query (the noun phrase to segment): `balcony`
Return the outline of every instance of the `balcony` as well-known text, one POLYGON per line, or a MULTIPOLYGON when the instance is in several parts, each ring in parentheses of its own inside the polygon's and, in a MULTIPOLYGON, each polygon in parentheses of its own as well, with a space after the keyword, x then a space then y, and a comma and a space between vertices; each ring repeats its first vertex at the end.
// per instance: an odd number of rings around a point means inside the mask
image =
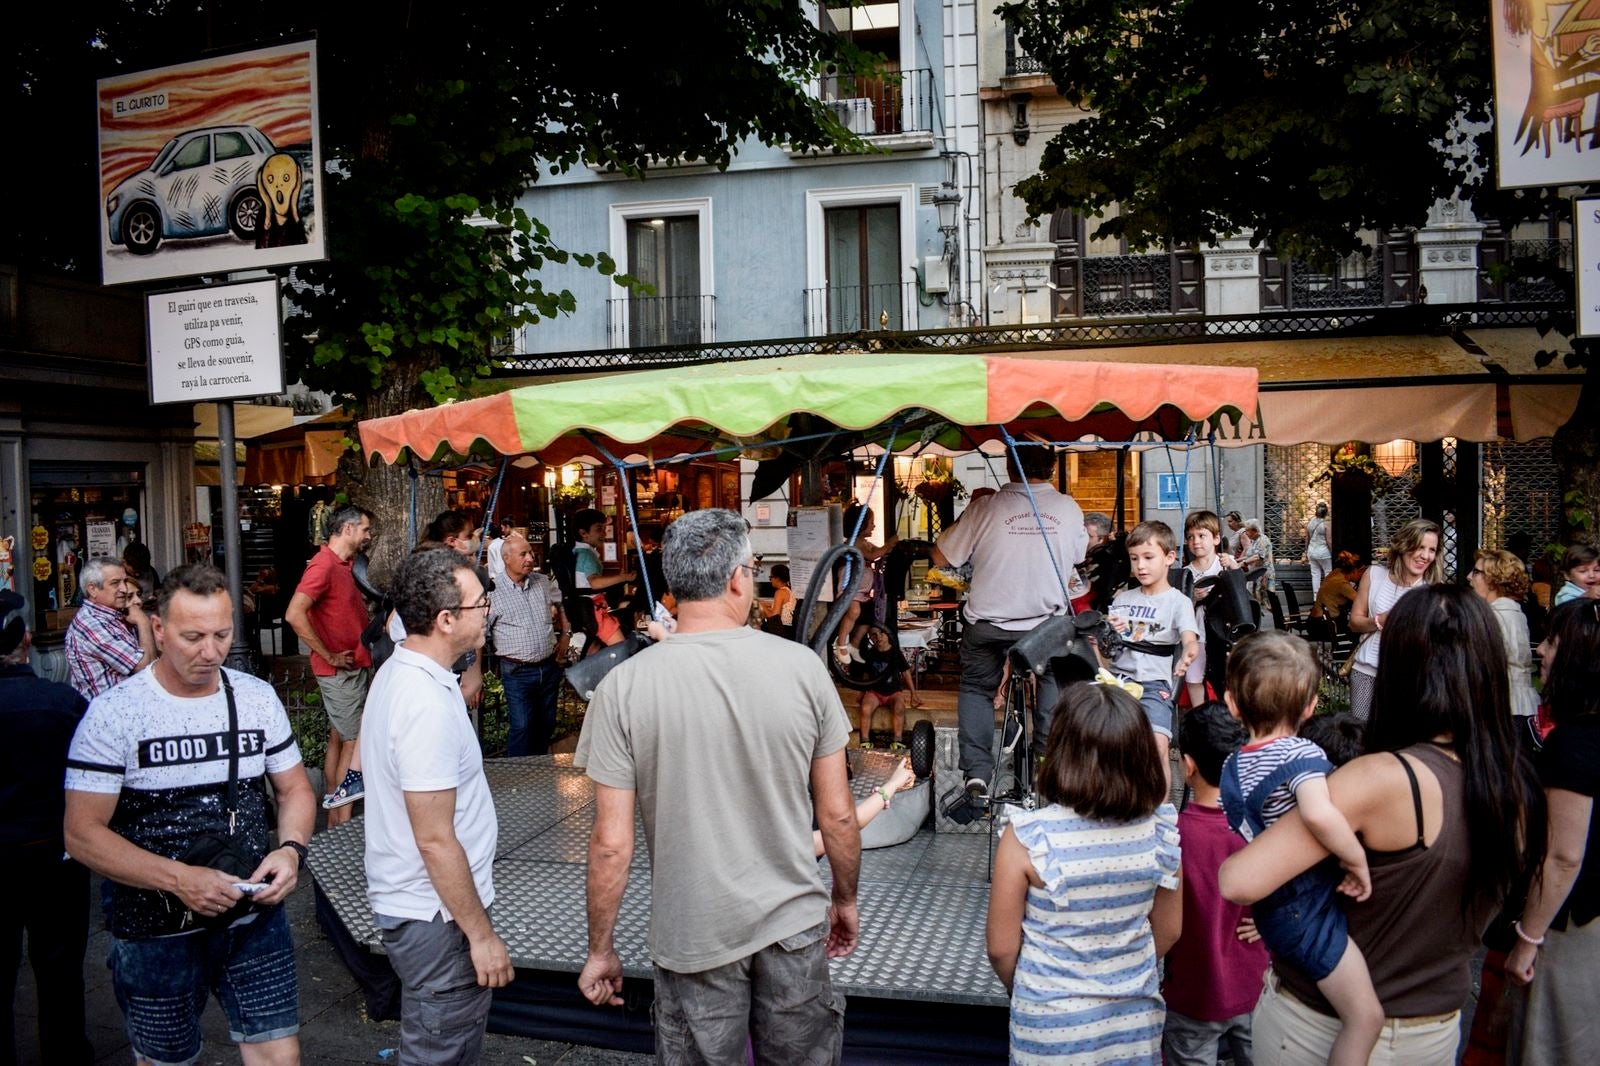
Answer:
POLYGON ((873 77, 833 76, 823 78, 821 84, 822 101, 845 128, 862 137, 878 137, 933 133, 936 106, 933 73, 930 69, 913 69, 873 77))
POLYGON ((1048 75, 1049 71, 1044 64, 1026 53, 1017 39, 1015 28, 1007 23, 1006 30, 1005 75, 1009 77, 1044 75, 1048 75))
POLYGON ((837 286, 804 290, 807 334, 811 336, 878 330, 913 330, 918 328, 916 287, 914 282, 859 286, 837 286))
POLYGON ((608 300, 608 344, 614 348, 633 348, 699 345, 713 342, 715 338, 715 297, 711 295, 639 297, 608 300))

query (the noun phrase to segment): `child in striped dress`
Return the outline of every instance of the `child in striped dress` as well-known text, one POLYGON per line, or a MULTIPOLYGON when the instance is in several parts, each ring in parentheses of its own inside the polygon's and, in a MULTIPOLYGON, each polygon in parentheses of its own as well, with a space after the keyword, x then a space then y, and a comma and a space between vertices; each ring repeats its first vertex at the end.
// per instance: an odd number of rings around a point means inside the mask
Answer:
POLYGON ((1166 800, 1165 776, 1149 724, 1135 697, 1114 684, 1078 683, 1066 689, 1056 709, 1038 782, 1040 809, 1015 813, 996 848, 987 929, 988 953, 996 972, 1011 993, 1010 1050, 1012 1064, 1159 1063, 1165 1007, 1160 995, 1157 961, 1179 937, 1182 916, 1176 812, 1166 800))

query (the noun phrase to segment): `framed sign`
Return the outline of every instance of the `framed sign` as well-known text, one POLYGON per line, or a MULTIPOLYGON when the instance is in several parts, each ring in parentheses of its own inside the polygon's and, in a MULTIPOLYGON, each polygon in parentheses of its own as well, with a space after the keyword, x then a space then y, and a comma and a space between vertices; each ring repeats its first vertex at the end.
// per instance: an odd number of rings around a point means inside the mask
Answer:
POLYGON ((107 285, 238 271, 326 258, 321 191, 322 157, 318 122, 315 41, 301 41, 107 78, 97 82, 102 279, 107 285))
POLYGON ((1583 338, 1600 337, 1600 196, 1576 197, 1573 202, 1575 245, 1576 336, 1583 338))
POLYGON ((1515 3, 1489 0, 1492 13, 1496 179, 1500 188, 1573 185, 1600 181, 1600 152, 1593 141, 1600 81, 1593 78, 1593 42, 1600 33, 1600 11, 1589 3, 1515 3))
POLYGON ((271 279, 146 295, 148 371, 151 404, 186 403, 248 398, 283 393, 286 389, 280 329, 279 281, 271 279))

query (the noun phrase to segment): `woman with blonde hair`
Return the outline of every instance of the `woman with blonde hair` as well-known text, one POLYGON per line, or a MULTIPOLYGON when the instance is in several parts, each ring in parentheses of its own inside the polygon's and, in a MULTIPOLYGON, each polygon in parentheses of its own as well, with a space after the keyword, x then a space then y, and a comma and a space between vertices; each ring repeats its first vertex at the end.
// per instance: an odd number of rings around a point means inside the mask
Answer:
POLYGON ((1381 631, 1389 613, 1402 596, 1419 587, 1441 583, 1444 577, 1443 562, 1440 552, 1442 537, 1440 526, 1429 519, 1414 519, 1399 528, 1389 546, 1385 566, 1371 565, 1361 579, 1349 619, 1349 631, 1366 635, 1355 653, 1351 677, 1351 713, 1364 722, 1369 714, 1380 655, 1381 631))
POLYGON ((1499 626, 1505 647, 1509 671, 1511 712, 1520 719, 1519 725, 1524 725, 1537 713, 1538 699, 1532 684, 1532 646, 1527 619, 1520 605, 1528 589, 1528 578, 1520 560, 1509 551, 1483 549, 1476 552, 1474 566, 1469 575, 1468 582, 1473 591, 1488 603, 1499 626))

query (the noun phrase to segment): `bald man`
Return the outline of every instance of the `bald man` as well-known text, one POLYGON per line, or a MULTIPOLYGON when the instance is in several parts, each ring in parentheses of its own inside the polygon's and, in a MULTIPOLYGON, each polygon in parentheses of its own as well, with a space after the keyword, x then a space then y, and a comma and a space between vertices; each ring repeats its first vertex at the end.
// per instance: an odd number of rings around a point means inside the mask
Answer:
POLYGON ((496 579, 490 598, 487 622, 489 637, 500 660, 500 676, 506 697, 509 721, 507 756, 546 755, 555 726, 557 697, 571 629, 561 607, 561 591, 553 580, 533 570, 533 550, 524 536, 513 533, 503 539, 500 555, 505 566, 505 579, 496 579))

